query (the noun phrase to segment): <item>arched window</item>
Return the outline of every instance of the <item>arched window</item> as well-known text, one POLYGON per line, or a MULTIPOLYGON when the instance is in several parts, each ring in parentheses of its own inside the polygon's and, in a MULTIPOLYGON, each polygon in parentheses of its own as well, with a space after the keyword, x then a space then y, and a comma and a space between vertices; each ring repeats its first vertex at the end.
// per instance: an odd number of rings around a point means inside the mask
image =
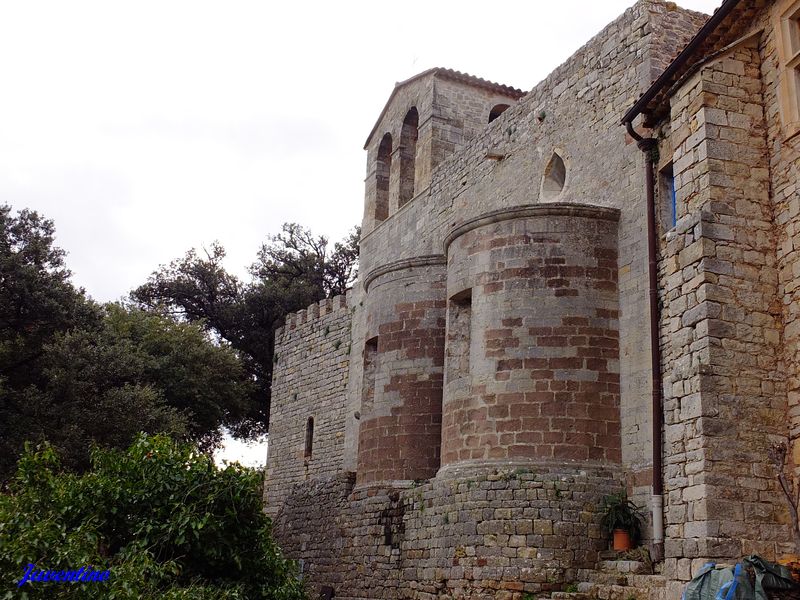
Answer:
POLYGON ((314 417, 309 417, 307 421, 305 436, 305 445, 304 458, 307 460, 311 459, 313 451, 314 417))
POLYGON ((412 107, 405 116, 402 127, 400 142, 400 175, 399 206, 403 206, 414 197, 415 189, 415 164, 418 135, 419 116, 416 108, 412 107))
POLYGON ((508 104, 498 104, 491 109, 489 116, 488 122, 490 123, 496 119, 506 110, 510 107, 508 104))
POLYGON ((384 221, 389 215, 389 186, 391 166, 392 142, 391 134, 386 133, 383 137, 379 146, 377 159, 376 172, 376 197, 375 212, 374 216, 377 221, 384 221))
POLYGON ((545 168, 542 180, 540 196, 543 201, 557 197, 562 191, 565 185, 566 177, 566 166, 563 159, 556 150, 545 168))

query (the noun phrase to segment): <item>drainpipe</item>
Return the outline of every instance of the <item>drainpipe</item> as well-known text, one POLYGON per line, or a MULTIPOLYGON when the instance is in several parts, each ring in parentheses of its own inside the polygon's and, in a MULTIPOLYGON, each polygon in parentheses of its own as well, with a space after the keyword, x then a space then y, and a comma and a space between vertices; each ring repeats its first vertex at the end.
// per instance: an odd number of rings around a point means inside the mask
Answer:
POLYGON ((626 121, 625 125, 627 130, 645 156, 645 173, 647 220, 647 230, 649 273, 649 306, 652 390, 652 493, 653 559, 659 561, 664 558, 663 485, 663 437, 662 433, 663 423, 661 359, 659 331, 660 322, 657 271, 657 243, 654 189, 655 151, 657 147, 657 140, 653 138, 644 138, 634 130, 631 121, 626 121))

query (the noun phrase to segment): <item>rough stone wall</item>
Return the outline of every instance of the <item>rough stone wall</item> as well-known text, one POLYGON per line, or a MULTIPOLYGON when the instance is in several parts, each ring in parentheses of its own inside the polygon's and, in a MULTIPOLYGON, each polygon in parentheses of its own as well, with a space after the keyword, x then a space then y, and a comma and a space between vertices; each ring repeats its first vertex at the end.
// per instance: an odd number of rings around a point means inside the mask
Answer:
POLYGON ((787 516, 767 454, 769 445, 786 438, 786 395, 780 343, 781 325, 770 192, 770 178, 758 36, 753 38, 703 67, 672 97, 669 145, 661 149, 672 154, 678 212, 678 225, 667 233, 662 265, 665 407, 666 575, 684 581, 707 559, 730 559, 754 552, 770 557, 788 550, 787 516))
POLYGON ((288 317, 285 325, 275 333, 275 361, 273 378, 267 468, 265 484, 265 507, 268 514, 274 516, 295 483, 330 476, 342 469, 344 456, 347 387, 351 346, 351 314, 346 295, 324 300, 288 317), (313 443, 311 456, 306 456, 306 431, 309 418, 313 418, 313 443))
MULTIPOLYGON (((779 114, 778 87, 779 68, 774 27, 774 12, 765 11, 759 24, 764 30, 761 40, 761 71, 767 127, 767 146, 769 150, 769 167, 773 214, 777 237, 776 247, 779 293, 782 301, 783 331, 783 354, 786 377, 790 437, 796 474, 800 477, 800 188, 797 183, 800 172, 800 134, 787 139, 779 114)), ((773 11, 786 3, 776 2, 773 11)))
POLYGON ((382 223, 375 218, 378 192, 379 167, 378 154, 380 145, 385 133, 392 137, 392 147, 388 197, 388 214, 393 215, 405 205, 399 202, 401 179, 401 140, 403 119, 411 108, 416 108, 419 116, 413 178, 413 198, 428 192, 434 171, 443 161, 474 137, 488 122, 490 110, 497 104, 515 104, 517 96, 502 93, 496 90, 459 81, 435 71, 396 88, 367 145, 367 174, 365 182, 365 209, 361 230, 365 236, 382 223))
POLYGON ((615 470, 534 467, 525 469, 484 472, 457 478, 437 478, 417 486, 405 488, 353 488, 353 478, 346 475, 295 487, 275 521, 275 534, 286 556, 304 561, 304 576, 310 588, 334 587, 336 599, 378 598, 431 599, 438 598, 494 598, 502 600, 522 600, 524 595, 561 589, 576 581, 578 568, 592 568, 606 543, 598 524, 597 508, 602 495, 618 491, 623 482, 615 470))
MULTIPOLYGON (((423 77, 395 90, 392 101, 388 107, 386 113, 378 124, 366 148, 368 157, 365 184, 365 196, 364 213, 362 221, 362 235, 383 224, 375 219, 375 212, 377 195, 378 155, 379 147, 384 134, 389 133, 392 139, 391 165, 389 174, 388 215, 394 215, 399 209, 401 170, 401 157, 400 146, 403 120, 411 107, 417 108, 419 119, 419 131, 416 146, 415 169, 425 169, 424 148, 430 150, 432 139, 432 118, 433 106, 431 100, 433 83, 431 77, 423 77)), ((422 183, 415 172, 415 182, 414 197, 427 188, 427 184, 422 183)))
MULTIPOLYGON (((516 100, 490 90, 469 86, 464 83, 445 78, 435 78, 434 83, 434 139, 431 164, 433 170, 470 140, 476 137, 488 125, 490 109, 499 104, 515 105, 516 100)), ((426 181, 432 180, 430 174, 426 181)))

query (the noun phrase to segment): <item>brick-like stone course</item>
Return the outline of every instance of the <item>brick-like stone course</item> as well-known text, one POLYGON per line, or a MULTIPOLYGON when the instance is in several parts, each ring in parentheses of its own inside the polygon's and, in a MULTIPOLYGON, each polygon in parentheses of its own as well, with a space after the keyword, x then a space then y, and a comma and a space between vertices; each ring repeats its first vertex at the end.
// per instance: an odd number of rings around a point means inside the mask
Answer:
POLYGON ((442 437, 442 465, 487 460, 545 461, 552 460, 598 461, 604 464, 620 462, 618 312, 616 211, 571 205, 548 205, 495 213, 457 231, 448 247, 448 296, 469 311, 469 338, 461 347, 468 370, 447 370, 442 437), (460 301, 468 291, 469 302, 460 301))
POLYGON ((426 265, 392 270, 377 277, 370 284, 365 308, 367 315, 367 336, 372 342, 366 345, 358 451, 358 484, 384 481, 426 479, 435 476, 440 460, 442 397, 445 325, 445 300, 444 265, 426 265))

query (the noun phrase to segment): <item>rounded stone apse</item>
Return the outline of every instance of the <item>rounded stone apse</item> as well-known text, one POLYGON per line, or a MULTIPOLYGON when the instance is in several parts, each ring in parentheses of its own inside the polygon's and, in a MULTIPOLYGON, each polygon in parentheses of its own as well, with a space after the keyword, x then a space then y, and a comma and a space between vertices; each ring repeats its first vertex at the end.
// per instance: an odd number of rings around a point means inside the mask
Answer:
POLYGON ((447 238, 447 317, 441 451, 442 473, 461 467, 512 463, 540 465, 559 463, 611 466, 620 463, 619 360, 617 233, 617 210, 577 205, 545 204, 488 213, 456 228, 447 238))

